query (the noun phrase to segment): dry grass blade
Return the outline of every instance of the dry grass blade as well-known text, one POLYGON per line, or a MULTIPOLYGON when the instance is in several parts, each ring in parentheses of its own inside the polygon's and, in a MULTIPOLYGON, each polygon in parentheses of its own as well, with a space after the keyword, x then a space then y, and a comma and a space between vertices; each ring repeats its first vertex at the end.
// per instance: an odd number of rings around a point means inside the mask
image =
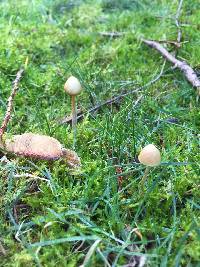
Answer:
POLYGON ((101 239, 97 239, 90 248, 85 257, 84 261, 82 265, 79 266, 82 267, 86 267, 89 262, 90 259, 92 255, 95 251, 98 245, 101 241, 101 239))

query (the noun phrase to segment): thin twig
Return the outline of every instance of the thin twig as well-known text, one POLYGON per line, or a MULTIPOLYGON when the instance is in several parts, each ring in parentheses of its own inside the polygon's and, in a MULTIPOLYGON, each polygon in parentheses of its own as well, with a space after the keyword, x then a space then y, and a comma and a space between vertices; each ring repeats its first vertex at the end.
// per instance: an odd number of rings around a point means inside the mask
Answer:
POLYGON ((20 69, 17 73, 16 77, 13 83, 12 89, 9 99, 8 97, 7 108, 6 113, 2 124, 0 130, 0 143, 2 140, 2 138, 5 131, 7 127, 8 123, 10 119, 13 106, 13 100, 19 87, 19 83, 21 78, 24 71, 24 69, 20 69))
POLYGON ((184 61, 179 60, 167 51, 162 45, 155 41, 152 41, 143 39, 143 42, 150 47, 155 49, 159 52, 160 52, 163 57, 164 57, 176 67, 182 71, 186 78, 192 85, 192 86, 197 88, 199 95, 200 93, 200 81, 195 72, 188 64, 184 61))
MULTIPOLYGON (((79 249, 81 249, 85 242, 86 241, 82 241, 80 245, 72 252, 75 253, 82 251, 79 249)), ((77 243, 78 243, 78 242, 77 241, 77 243)))
POLYGON ((116 37, 120 37, 124 35, 126 33, 122 32, 100 32, 99 34, 106 37, 111 37, 112 38, 116 37))
POLYGON ((182 4, 183 4, 183 0, 180 0, 179 3, 177 11, 175 18, 175 23, 178 30, 177 37, 177 45, 178 43, 180 48, 180 44, 182 36, 181 26, 179 20, 181 12, 182 4))
POLYGON ((177 41, 163 40, 155 40, 151 39, 151 41, 155 41, 159 43, 169 44, 173 45, 177 48, 180 48, 181 44, 187 43, 189 41, 180 42, 178 43, 177 41))
POLYGON ((179 19, 181 14, 182 4, 183 4, 183 0, 180 0, 179 3, 175 17, 175 23, 178 31, 177 34, 177 39, 176 41, 164 40, 150 40, 153 41, 161 43, 165 43, 174 45, 177 49, 181 47, 182 44, 187 42, 188 41, 182 42, 181 43, 182 34, 181 27, 179 19))
MULTIPOLYGON (((164 61, 160 72, 155 78, 144 85, 142 86, 124 93, 120 94, 117 96, 107 100, 106 101, 99 104, 91 108, 85 112, 79 112, 81 113, 77 116, 77 120, 83 119, 82 118, 86 115, 84 114, 89 114, 93 113, 98 110, 102 108, 104 106, 118 102, 118 101, 124 97, 125 97, 134 93, 136 93, 140 91, 153 84, 160 79, 163 74, 164 69, 166 61, 164 61)), ((72 119, 71 115, 60 120, 59 121, 60 124, 69 123, 71 123, 72 119)), ((139 100, 141 99, 140 97, 139 100)))
POLYGON ((2 253, 5 257, 7 253, 6 252, 6 251, 1 242, 1 239, 0 242, 0 253, 2 253))
POLYGON ((17 178, 25 178, 23 177, 28 178, 29 178, 30 182, 32 180, 41 180, 49 182, 49 180, 42 177, 41 177, 27 173, 23 173, 25 174, 16 174, 12 177, 17 178))

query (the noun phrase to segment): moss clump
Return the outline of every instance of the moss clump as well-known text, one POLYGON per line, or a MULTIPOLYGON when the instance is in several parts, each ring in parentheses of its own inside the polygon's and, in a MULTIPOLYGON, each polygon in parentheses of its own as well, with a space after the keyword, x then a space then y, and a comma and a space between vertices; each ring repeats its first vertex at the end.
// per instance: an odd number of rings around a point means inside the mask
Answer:
MULTIPOLYGON (((87 257, 87 252, 92 252, 87 266, 98 267, 107 264, 118 266, 130 263, 137 252, 145 255, 149 266, 197 266, 199 259, 198 231, 199 217, 199 150, 198 146, 199 122, 199 109, 195 91, 178 70, 171 70, 171 65, 166 63, 163 76, 155 83, 142 87, 159 75, 164 61, 157 52, 152 50, 141 43, 140 38, 160 40, 177 40, 177 29, 174 18, 178 7, 176 2, 162 1, 117 1, 104 0, 96 1, 48 1, 44 0, 24 1, 0 1, 0 23, 1 27, 0 52, 0 121, 3 117, 12 82, 17 71, 28 57, 29 63, 18 93, 16 97, 13 115, 7 131, 10 136, 27 132, 32 132, 49 135, 58 139, 67 148, 72 148, 73 139, 70 125, 60 125, 58 121, 71 113, 70 98, 64 93, 63 84, 71 74, 79 79, 85 90, 79 97, 79 107, 84 111, 126 91, 142 88, 111 105, 104 105, 96 112, 86 115, 84 119, 79 121, 77 132, 77 153, 81 158, 83 172, 73 176, 62 162, 53 163, 8 157, 9 162, 0 162, 0 224, 1 242, 6 251, 6 255, 1 255, 0 266, 80 266, 87 257), (161 151, 163 164, 151 170, 142 193, 139 182, 144 172, 144 167, 136 161, 140 149, 150 143, 154 143, 161 151), (101 32, 121 32, 119 37, 105 36, 101 32), (101 239, 96 250, 93 244, 97 239, 101 239), (33 175, 27 179, 26 173, 33 175), (140 101, 135 104, 140 96, 140 101)), ((195 1, 183 2, 180 20, 183 42, 178 52, 178 57, 188 61, 199 74, 200 47, 198 43, 199 12, 195 1)), ((176 49, 167 43, 167 47, 172 53, 176 49)))

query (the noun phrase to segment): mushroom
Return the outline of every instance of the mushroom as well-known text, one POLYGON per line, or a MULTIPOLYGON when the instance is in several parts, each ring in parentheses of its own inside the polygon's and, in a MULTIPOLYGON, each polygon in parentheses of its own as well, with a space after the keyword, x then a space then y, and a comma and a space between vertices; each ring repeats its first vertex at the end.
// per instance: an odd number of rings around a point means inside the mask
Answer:
POLYGON ((152 167, 160 165, 161 159, 160 151, 156 148, 156 146, 152 144, 149 144, 143 148, 140 153, 138 157, 139 162, 147 166, 146 171, 145 169, 144 176, 142 178, 142 183, 144 183, 146 179, 150 169, 150 167, 152 167))
MULTIPOLYGON (((31 133, 25 133, 21 135, 15 135, 10 138, 5 138, 4 134, 11 117, 11 114, 13 106, 13 101, 19 87, 19 83, 23 73, 25 69, 20 69, 17 73, 15 80, 13 82, 12 90, 10 96, 8 100, 6 113, 0 128, 0 149, 6 152, 14 154, 20 156, 33 158, 37 159, 52 160, 56 160, 61 158, 65 159, 66 163, 72 168, 76 168, 76 167, 80 166, 80 160, 77 154, 73 150, 66 149, 62 146, 58 140, 49 136, 42 135, 31 133)), ((79 89, 78 86, 74 86, 74 88, 79 89)), ((25 63, 25 68, 27 67, 27 63, 25 63)))
POLYGON ((56 160, 62 158, 66 161, 67 165, 72 168, 80 167, 80 159, 77 154, 73 150, 65 149, 58 140, 54 138, 49 136, 31 133, 25 133, 21 135, 15 135, 10 139, 6 139, 4 143, 0 143, 0 147, 7 152, 12 153, 19 156, 27 157, 36 159, 49 160, 47 161, 56 160))
POLYGON ((141 150, 141 151, 138 157, 139 161, 143 164, 147 166, 151 166, 151 167, 160 165, 161 159, 160 151, 154 146, 156 145, 150 144, 146 146, 141 150))
POLYGON ((74 147, 75 145, 76 135, 76 131, 77 117, 76 106, 75 97, 82 92, 82 87, 79 81, 76 77, 72 76, 70 76, 67 80, 64 86, 64 90, 71 96, 72 110, 72 126, 74 138, 74 147))

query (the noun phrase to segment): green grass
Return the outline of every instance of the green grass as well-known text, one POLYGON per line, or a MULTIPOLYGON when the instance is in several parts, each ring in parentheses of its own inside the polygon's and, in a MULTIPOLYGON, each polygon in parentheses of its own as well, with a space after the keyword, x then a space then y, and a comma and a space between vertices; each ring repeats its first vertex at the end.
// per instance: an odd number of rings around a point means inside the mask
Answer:
MULTIPOLYGON (((82 161, 82 174, 73 175, 62 161, 51 163, 14 157, 6 164, 0 163, 0 237, 1 243, 6 251, 6 256, 0 250, 0 266, 10 267, 37 266, 80 266, 84 261, 84 266, 122 266, 130 261, 132 256, 138 259, 144 254, 148 266, 197 266, 200 259, 199 228, 199 183, 200 169, 199 138, 200 116, 197 93, 178 70, 172 70, 170 64, 165 63, 163 76, 154 83, 121 99, 119 103, 102 107, 97 113, 87 115, 78 125, 76 150, 82 161), (162 152, 162 164, 158 167, 152 168, 143 190, 139 182, 146 168, 137 162, 137 156, 141 148, 149 143, 154 143, 162 152), (121 167, 123 176, 122 187, 119 191, 116 166, 121 167), (45 179, 16 178, 26 173, 45 179), (142 235, 142 239, 133 231, 135 227, 142 235)), ((85 111, 124 91, 132 90, 144 85, 159 75, 164 62, 159 54, 141 43, 141 37, 158 40, 177 40, 177 30, 174 19, 178 8, 178 1, 116 0, 76 0, 72 1, 56 0, 8 1, 2 0, 0 4, 0 26, 1 30, 0 47, 0 121, 4 116, 7 101, 16 72, 28 57, 29 63, 16 98, 12 118, 7 131, 8 135, 30 132, 47 134, 56 138, 68 148, 72 148, 73 136, 69 125, 58 123, 60 119, 70 114, 70 98, 64 93, 63 86, 70 74, 79 78, 85 90, 78 98, 78 105, 85 111), (123 36, 115 38, 102 36, 99 32, 124 32, 123 36)), ((178 50, 178 58, 187 60, 200 74, 199 64, 200 52, 199 29, 200 10, 198 1, 183 1, 181 17, 183 46, 178 50)), ((175 47, 168 45, 168 49, 173 52, 175 47)))

